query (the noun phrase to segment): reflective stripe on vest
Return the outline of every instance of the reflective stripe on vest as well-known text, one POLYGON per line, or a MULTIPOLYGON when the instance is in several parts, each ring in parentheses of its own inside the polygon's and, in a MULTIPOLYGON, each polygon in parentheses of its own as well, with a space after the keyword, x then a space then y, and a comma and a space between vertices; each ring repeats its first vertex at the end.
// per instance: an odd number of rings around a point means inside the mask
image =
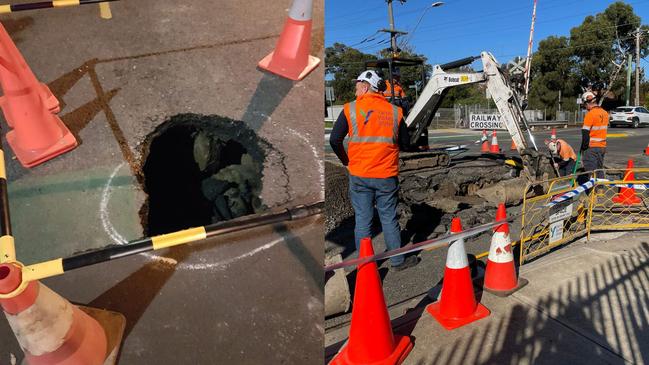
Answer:
POLYGON ((400 107, 388 103, 378 92, 359 96, 356 100, 344 105, 344 111, 348 126, 348 150, 349 162, 348 167, 350 175, 366 178, 386 178, 398 175, 399 167, 399 148, 398 143, 399 125, 402 120, 402 113, 400 107))

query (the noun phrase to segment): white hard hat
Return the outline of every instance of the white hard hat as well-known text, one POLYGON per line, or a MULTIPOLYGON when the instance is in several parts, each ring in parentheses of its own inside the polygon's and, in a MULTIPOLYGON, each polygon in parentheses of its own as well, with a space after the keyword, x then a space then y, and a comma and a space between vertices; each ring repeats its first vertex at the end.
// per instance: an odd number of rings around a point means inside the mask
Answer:
POLYGON ((586 103, 594 102, 595 96, 593 92, 590 91, 586 91, 582 96, 582 100, 585 104, 586 103))
POLYGON ((376 72, 372 70, 366 70, 368 71, 363 71, 358 77, 355 82, 363 81, 368 82, 374 91, 378 91, 380 81, 382 80, 376 72))
POLYGON ((552 141, 548 143, 548 147, 552 153, 557 153, 558 146, 558 142, 556 141, 552 141))

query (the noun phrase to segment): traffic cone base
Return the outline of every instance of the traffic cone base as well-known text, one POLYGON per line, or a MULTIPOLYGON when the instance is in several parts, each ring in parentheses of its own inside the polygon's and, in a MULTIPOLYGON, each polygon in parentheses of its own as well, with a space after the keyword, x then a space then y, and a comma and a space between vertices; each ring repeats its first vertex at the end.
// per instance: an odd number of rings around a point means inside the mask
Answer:
POLYGON ((78 305, 79 309, 98 322, 102 328, 103 328, 107 338, 107 351, 108 355, 103 365, 116 365, 126 326, 126 319, 124 315, 120 313, 103 309, 78 305))
POLYGON ((311 20, 305 21, 296 20, 288 17, 279 40, 274 51, 269 54, 258 63, 259 67, 265 70, 286 78, 296 81, 303 79, 320 64, 320 59, 316 57, 309 55, 311 30, 312 25, 311 20))
POLYGON ((441 305, 440 301, 427 305, 426 309, 444 328, 448 330, 452 330, 486 317, 491 313, 483 304, 478 303, 474 312, 469 315, 465 317, 459 318, 448 318, 444 317, 441 313, 441 305))
POLYGON ((283 67, 272 64, 274 53, 274 51, 268 55, 261 60, 258 64, 259 67, 270 72, 289 79, 296 81, 302 80, 304 78, 318 66, 320 62, 319 58, 309 55, 307 65, 302 69, 291 69, 287 67, 283 67))
POLYGON ((14 153, 22 165, 26 167, 33 167, 49 160, 57 156, 65 153, 77 147, 78 143, 73 134, 69 131, 58 117, 52 116, 61 132, 61 138, 55 144, 43 149, 25 149, 21 147, 21 144, 16 135, 15 130, 11 130, 6 134, 6 138, 14 153))
POLYGON ((519 277, 515 286, 513 289, 492 289, 487 287, 486 282, 483 288, 485 291, 491 294, 501 297, 505 297, 510 295, 522 288, 528 284, 528 280, 524 278, 520 277, 519 277))
POLYGON ((636 196, 634 188, 629 188, 621 187, 618 195, 613 198, 612 201, 619 204, 626 205, 636 205, 641 204, 642 200, 636 196))
MULTIPOLYGON (((395 335, 394 338, 396 346, 394 351, 390 355, 390 356, 380 361, 369 363, 362 363, 362 364, 373 365, 397 365, 403 362, 414 346, 409 336, 405 336, 395 335)), ((347 346, 328 364, 333 365, 361 364, 359 362, 356 362, 349 358, 347 346)))
POLYGON ((60 111, 60 104, 49 88, 45 84, 38 81, 4 27, 0 26, 0 56, 3 60, 0 70, 0 82, 3 93, 0 103, 5 119, 12 130, 7 135, 7 140, 21 164, 26 167, 32 167, 68 151, 77 146, 77 141, 67 128, 55 114, 60 111))

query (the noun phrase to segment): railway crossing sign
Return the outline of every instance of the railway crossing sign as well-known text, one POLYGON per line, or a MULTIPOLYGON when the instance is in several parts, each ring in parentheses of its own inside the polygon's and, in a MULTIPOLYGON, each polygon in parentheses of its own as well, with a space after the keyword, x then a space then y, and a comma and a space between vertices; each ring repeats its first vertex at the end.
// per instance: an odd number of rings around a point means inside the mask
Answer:
POLYGON ((525 58, 521 57, 516 57, 513 59, 507 64, 509 73, 513 75, 522 74, 525 72, 525 58))

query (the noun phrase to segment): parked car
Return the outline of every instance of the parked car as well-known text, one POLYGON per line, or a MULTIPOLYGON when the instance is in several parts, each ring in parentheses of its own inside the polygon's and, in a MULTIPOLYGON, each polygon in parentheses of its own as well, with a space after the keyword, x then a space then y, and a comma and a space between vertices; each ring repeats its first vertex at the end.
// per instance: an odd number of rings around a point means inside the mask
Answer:
POLYGON ((609 122, 610 126, 613 127, 621 125, 630 126, 637 128, 642 125, 649 124, 649 112, 646 108, 639 106, 626 106, 624 107, 619 107, 615 109, 610 113, 609 122))

